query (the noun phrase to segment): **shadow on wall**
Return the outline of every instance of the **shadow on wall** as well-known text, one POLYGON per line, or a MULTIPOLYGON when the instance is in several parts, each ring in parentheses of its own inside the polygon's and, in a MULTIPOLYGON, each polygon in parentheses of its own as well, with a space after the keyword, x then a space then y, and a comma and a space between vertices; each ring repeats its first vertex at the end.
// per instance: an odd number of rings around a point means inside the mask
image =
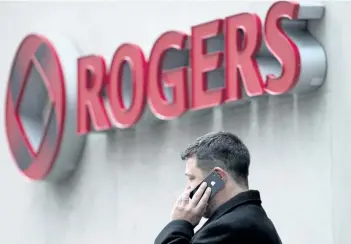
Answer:
POLYGON ((267 133, 275 133, 275 131, 294 130, 298 133, 301 133, 299 124, 305 125, 309 120, 312 126, 319 122, 318 121, 313 120, 313 114, 319 114, 327 105, 327 104, 323 95, 326 91, 326 87, 324 86, 317 90, 307 94, 283 95, 274 97, 272 96, 265 96, 254 98, 244 104, 225 106, 223 106, 222 111, 223 130, 228 130, 236 133, 239 137, 244 138, 250 137, 252 133, 260 138, 263 137, 267 133))

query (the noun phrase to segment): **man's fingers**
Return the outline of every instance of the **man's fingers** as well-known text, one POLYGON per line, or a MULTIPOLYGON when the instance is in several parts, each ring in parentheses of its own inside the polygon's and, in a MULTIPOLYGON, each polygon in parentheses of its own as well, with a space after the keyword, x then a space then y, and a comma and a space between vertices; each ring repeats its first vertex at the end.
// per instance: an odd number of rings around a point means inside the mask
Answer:
POLYGON ((180 197, 180 199, 179 203, 182 205, 187 205, 189 203, 190 197, 190 193, 191 191, 189 187, 187 187, 180 197))
POLYGON ((188 196, 189 196, 191 191, 191 187, 189 186, 185 189, 184 194, 188 196))
POLYGON ((198 211, 202 211, 206 206, 208 203, 209 197, 210 199, 211 192, 211 188, 209 187, 208 186, 204 193, 202 197, 199 201, 196 207, 196 208, 198 211))
POLYGON ((189 202, 190 198, 190 189, 187 189, 187 191, 186 189, 182 195, 182 200, 186 202, 189 202))
POLYGON ((182 195, 181 195, 177 198, 176 203, 176 204, 180 204, 182 200, 182 195))
POLYGON ((191 202, 194 207, 197 205, 201 198, 205 190, 206 190, 207 184, 206 182, 203 182, 195 193, 193 197, 192 198, 191 202))

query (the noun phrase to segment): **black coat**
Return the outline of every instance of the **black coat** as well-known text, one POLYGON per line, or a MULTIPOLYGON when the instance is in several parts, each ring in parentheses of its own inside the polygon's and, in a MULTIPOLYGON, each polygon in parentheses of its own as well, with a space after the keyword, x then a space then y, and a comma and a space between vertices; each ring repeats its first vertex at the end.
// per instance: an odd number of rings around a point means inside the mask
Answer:
POLYGON ((281 244, 280 238, 273 224, 266 214, 261 205, 260 193, 254 190, 250 190, 245 192, 240 193, 218 208, 198 232, 194 235, 193 226, 188 222, 184 220, 176 220, 169 223, 161 232, 155 240, 155 244, 242 244, 281 244))

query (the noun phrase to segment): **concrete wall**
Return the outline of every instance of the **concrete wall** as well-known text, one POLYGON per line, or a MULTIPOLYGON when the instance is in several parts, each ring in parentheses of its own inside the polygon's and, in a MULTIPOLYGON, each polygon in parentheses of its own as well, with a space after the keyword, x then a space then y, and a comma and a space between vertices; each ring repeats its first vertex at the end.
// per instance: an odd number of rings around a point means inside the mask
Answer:
MULTIPOLYGON (((213 130, 227 130, 238 134, 247 144, 252 154, 252 164, 250 186, 261 191, 265 208, 273 220, 285 244, 351 244, 349 218, 351 214, 351 193, 347 187, 351 182, 350 146, 351 124, 351 71, 348 58, 351 54, 349 21, 351 2, 326 2, 326 15, 324 21, 311 24, 310 29, 326 48, 329 65, 328 76, 325 86, 316 93, 305 96, 257 99, 249 106, 227 109, 218 109, 201 117, 187 115, 179 120, 159 125, 139 125, 137 129, 90 135, 82 164, 75 178, 60 186, 43 183, 30 182, 17 171, 7 145, 4 127, 4 119, 0 120, 1 179, 0 184, 1 201, 0 206, 0 242, 11 244, 74 244, 119 243, 126 244, 151 243, 162 227, 167 223, 174 200, 183 188, 186 180, 183 174, 184 166, 179 157, 179 153, 184 147, 198 136, 213 130)), ((0 63, 0 99, 4 101, 10 64, 18 44, 27 33, 33 31, 45 34, 54 31, 60 32, 75 40, 83 54, 95 53, 104 55, 109 61, 118 44, 129 41, 141 44, 147 55, 155 39, 166 30, 173 29, 189 31, 189 26, 244 11, 256 12, 264 18, 269 2, 238 1, 216 2, 185 1, 173 2, 154 2, 122 3, 0 3, 1 52, 0 63)), ((4 115, 4 104, 0 102, 0 110, 4 115)))

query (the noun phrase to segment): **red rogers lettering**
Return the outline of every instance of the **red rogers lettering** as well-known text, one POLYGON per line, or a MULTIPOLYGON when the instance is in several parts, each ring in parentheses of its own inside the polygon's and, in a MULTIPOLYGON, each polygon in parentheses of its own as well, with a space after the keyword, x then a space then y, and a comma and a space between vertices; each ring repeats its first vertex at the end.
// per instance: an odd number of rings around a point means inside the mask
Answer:
POLYGON ((158 36, 147 58, 140 46, 130 43, 124 43, 116 49, 111 63, 107 64, 104 58, 98 55, 82 56, 69 40, 60 36, 50 38, 37 34, 30 34, 23 39, 16 53, 10 74, 6 100, 6 129, 9 146, 18 167, 25 175, 34 180, 50 179, 61 180, 71 174, 80 159, 88 133, 94 131, 104 131, 113 128, 129 128, 144 120, 144 114, 152 113, 156 119, 169 120, 177 118, 189 111, 208 109, 225 104, 236 104, 241 100, 256 96, 307 93, 320 87, 324 82, 327 70, 327 58, 323 47, 309 32, 307 26, 309 20, 321 20, 324 15, 324 6, 313 3, 300 3, 281 1, 273 4, 269 9, 263 22, 256 13, 242 13, 192 26, 190 35, 179 31, 168 31, 158 36))
MULTIPOLYGON (((78 133, 83 134, 90 132, 92 127, 99 131, 111 128, 113 124, 121 128, 127 128, 136 124, 141 117, 147 102, 155 115, 161 119, 167 120, 177 118, 189 110, 196 110, 213 107, 225 103, 239 101, 242 97, 242 85, 249 96, 258 96, 266 94, 279 95, 289 92, 299 81, 302 63, 301 50, 298 44, 289 33, 283 30, 282 23, 283 19, 298 20, 305 17, 313 17, 318 14, 312 12, 310 16, 303 16, 304 12, 298 3, 288 2, 277 2, 271 6, 263 23, 257 15, 252 13, 242 13, 191 27, 191 36, 177 31, 170 31, 163 34, 156 40, 148 60, 139 46, 132 44, 122 44, 115 53, 111 65, 107 68, 104 59, 99 56, 87 56, 79 59, 78 127, 78 133), (163 72, 162 64, 166 51, 170 49, 183 50, 187 49, 187 41, 191 42, 189 54, 191 62, 189 66, 163 72), (281 73, 278 77, 272 74, 262 75, 261 66, 256 58, 259 52, 263 41, 269 52, 280 63, 281 73), (131 69, 133 88, 131 105, 129 109, 123 104, 122 75, 122 65, 124 61, 128 63, 131 69), (206 72, 212 71, 221 67, 225 62, 225 86, 219 89, 206 89, 206 72), (223 34, 224 50, 206 54, 206 40, 223 34), (163 91, 163 85, 173 88, 174 100, 169 104, 163 91), (103 87, 107 88, 108 103, 111 109, 112 118, 109 118, 102 96, 103 87), (187 82, 191 82, 190 97, 187 82), (187 75, 191 70, 191 80, 187 75)), ((290 26, 286 28, 295 29, 301 28, 297 24, 290 26)), ((318 12, 317 7, 314 12, 318 12)))

